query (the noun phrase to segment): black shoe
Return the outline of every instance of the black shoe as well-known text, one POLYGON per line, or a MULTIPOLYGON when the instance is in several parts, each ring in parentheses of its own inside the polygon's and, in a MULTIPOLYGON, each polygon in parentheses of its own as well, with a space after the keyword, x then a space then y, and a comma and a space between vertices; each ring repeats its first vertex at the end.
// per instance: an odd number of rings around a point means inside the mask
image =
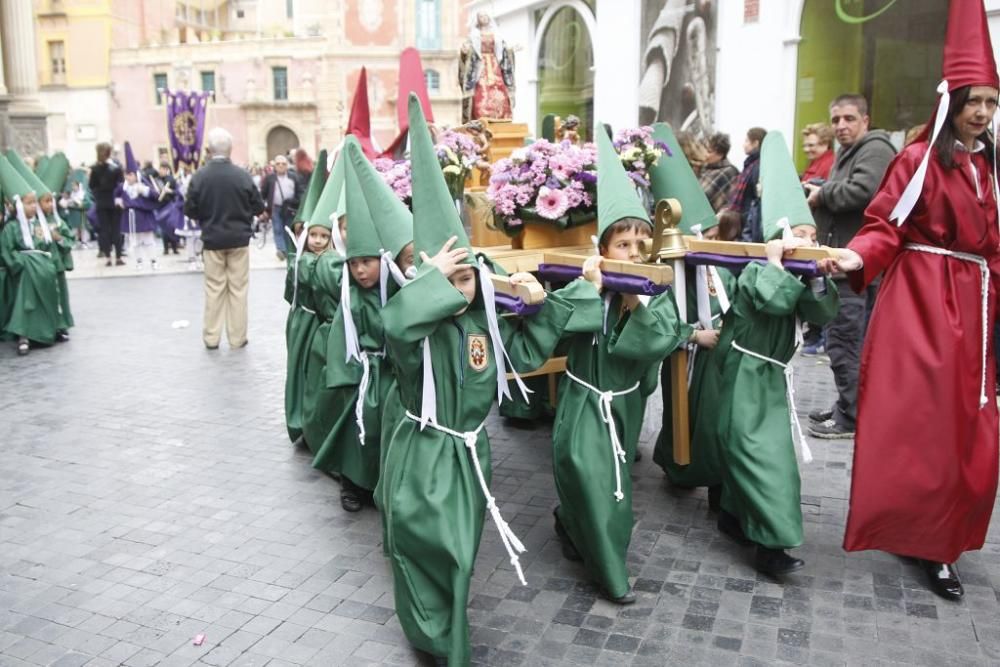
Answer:
POLYGON ((71 339, 67 331, 61 330, 56 332, 55 338, 56 342, 62 343, 67 342, 71 339))
POLYGON ((636 602, 637 598, 633 590, 630 588, 626 593, 619 597, 612 597, 607 591, 602 589, 601 592, 602 597, 613 603, 621 605, 630 605, 636 602))
POLYGON ((120 257, 116 259, 115 264, 117 266, 125 266, 126 262, 122 259, 120 257))
POLYGON ((932 591, 943 598, 951 600, 960 600, 964 594, 964 589, 954 564, 939 563, 921 559, 920 563, 926 574, 932 591))
POLYGON ((754 566, 757 571, 764 574, 772 576, 780 576, 792 573, 802 568, 805 564, 803 560, 791 556, 783 550, 779 549, 771 549, 758 545, 755 557, 754 566))
POLYGON ((555 531, 560 541, 562 556, 568 560, 575 562, 581 562, 582 558, 573 544, 559 518, 557 513, 558 507, 553 512, 555 523, 555 531))
POLYGON ((109 258, 105 263, 105 267, 110 267, 112 266, 112 262, 109 258))
POLYGON ((819 409, 810 412, 808 417, 811 422, 817 423, 821 423, 833 418, 833 410, 828 410, 819 409))
POLYGON ((214 345, 210 345, 206 343, 205 346, 207 350, 216 350, 220 349, 218 344, 214 345))
POLYGON ((721 484, 708 486, 708 503, 710 511, 720 511, 721 507, 721 500, 722 488, 721 484))
POLYGON ((853 439, 855 436, 855 431, 839 424, 832 418, 819 423, 815 423, 811 424, 808 430, 809 434, 817 438, 830 440, 839 439, 853 439))
POLYGON ((18 340, 17 351, 18 356, 24 356, 28 355, 30 348, 30 344, 27 338, 21 338, 18 340))
POLYGON ((753 543, 746 537, 738 520, 733 514, 721 509, 717 522, 717 527, 719 531, 734 541, 742 546, 748 546, 753 543))
POLYGON ((359 512, 364 507, 361 499, 354 489, 349 488, 345 483, 341 488, 340 498, 341 504, 343 509, 348 512, 359 512))

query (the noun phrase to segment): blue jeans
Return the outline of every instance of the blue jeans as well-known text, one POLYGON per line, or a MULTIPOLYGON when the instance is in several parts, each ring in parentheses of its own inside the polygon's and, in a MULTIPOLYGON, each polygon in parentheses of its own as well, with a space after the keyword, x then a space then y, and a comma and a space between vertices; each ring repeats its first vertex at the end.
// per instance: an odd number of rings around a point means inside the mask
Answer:
POLYGON ((273 207, 271 216, 272 230, 275 245, 277 252, 286 253, 286 249, 287 235, 285 231, 286 221, 283 212, 280 207, 273 207))

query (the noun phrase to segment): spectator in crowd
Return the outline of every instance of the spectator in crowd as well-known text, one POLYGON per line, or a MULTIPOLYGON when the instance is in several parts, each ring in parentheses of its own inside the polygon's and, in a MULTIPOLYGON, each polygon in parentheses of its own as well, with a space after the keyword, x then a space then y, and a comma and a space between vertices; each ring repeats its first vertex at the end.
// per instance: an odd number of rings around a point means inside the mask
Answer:
POLYGON ((122 267, 125 263, 122 257, 122 238, 119 228, 119 217, 115 209, 115 191, 124 179, 123 171, 111 157, 112 149, 110 144, 102 142, 96 146, 97 161, 91 168, 88 186, 94 201, 98 224, 99 257, 107 257, 106 266, 112 266, 111 253, 113 247, 115 256, 115 264, 122 267))
POLYGON ((213 128, 207 136, 207 149, 211 159, 192 177, 185 201, 185 214, 199 222, 204 250, 205 301, 203 335, 204 346, 211 350, 218 349, 224 321, 230 348, 241 348, 247 344, 247 294, 249 278, 249 245, 253 217, 264 212, 265 205, 248 172, 231 163, 232 136, 223 128, 213 128))
POLYGON ((309 156, 305 149, 299 148, 295 150, 294 161, 293 163, 296 176, 302 184, 303 189, 305 189, 312 174, 314 167, 313 161, 309 156))
POLYGON ((709 137, 707 141, 707 152, 705 160, 699 179, 701 186, 713 209, 717 214, 727 203, 740 172, 727 158, 731 145, 729 134, 719 132, 709 137))
MULTIPOLYGON (((830 104, 831 121, 840 149, 828 180, 821 185, 805 184, 818 229, 817 239, 820 243, 834 247, 846 247, 863 224, 865 209, 871 201, 895 152, 887 132, 883 130, 870 130, 867 98, 857 94, 843 94, 830 104)), ((842 275, 836 281, 841 296, 839 313, 826 327, 826 348, 838 393, 837 401, 832 408, 812 411, 809 432, 816 437, 828 439, 853 439, 855 431, 860 356, 864 337, 869 300, 874 301, 878 280, 873 280, 866 293, 859 296, 851 289, 842 275)))
POLYGON ((265 217, 271 218, 273 235, 278 258, 283 261, 287 258, 285 226, 291 224, 298 207, 303 191, 302 182, 289 172, 289 160, 283 155, 279 155, 274 158, 274 171, 266 176, 261 190, 265 205, 265 217))
POLYGON ((731 195, 727 208, 739 213, 741 221, 740 238, 745 241, 760 242, 764 241, 761 223, 760 194, 758 190, 760 149, 762 141, 766 135, 766 130, 759 127, 752 127, 747 133, 743 146, 746 157, 742 170, 731 195))
POLYGON ((803 173, 801 179, 804 184, 817 179, 822 182, 828 179, 835 160, 834 143, 835 136, 831 126, 824 123, 814 123, 806 126, 802 131, 803 141, 803 150, 810 162, 806 169, 803 173))
POLYGON ((689 132, 682 131, 676 134, 676 139, 695 174, 699 176, 706 161, 707 155, 707 151, 702 142, 689 132))

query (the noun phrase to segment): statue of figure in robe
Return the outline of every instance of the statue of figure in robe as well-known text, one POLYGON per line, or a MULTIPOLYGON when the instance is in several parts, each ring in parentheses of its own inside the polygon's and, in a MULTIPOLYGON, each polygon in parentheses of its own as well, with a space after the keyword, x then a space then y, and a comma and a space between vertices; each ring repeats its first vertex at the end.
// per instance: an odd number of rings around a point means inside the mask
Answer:
POLYGON ((468 38, 461 47, 459 63, 459 81, 463 96, 462 123, 480 119, 511 120, 514 100, 514 50, 506 45, 499 32, 495 21, 487 12, 478 12, 470 21, 468 38))

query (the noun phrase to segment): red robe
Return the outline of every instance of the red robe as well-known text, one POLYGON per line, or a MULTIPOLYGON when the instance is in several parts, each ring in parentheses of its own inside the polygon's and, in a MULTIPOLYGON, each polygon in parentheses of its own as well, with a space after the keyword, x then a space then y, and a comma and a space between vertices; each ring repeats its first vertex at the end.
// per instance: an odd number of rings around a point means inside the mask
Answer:
POLYGON ((928 144, 922 141, 909 146, 891 163, 879 191, 865 213, 865 224, 848 247, 862 255, 864 267, 848 277, 858 291, 884 269, 885 273, 865 341, 860 369, 859 400, 850 507, 844 543, 845 551, 870 549, 953 564, 964 551, 978 549, 984 544, 996 493, 998 472, 998 429, 992 332, 996 311, 996 281, 1000 273, 1000 238, 991 169, 982 151, 973 155, 982 196, 978 196, 966 152, 955 150, 958 169, 945 169, 932 154, 921 197, 907 221, 900 227, 887 219, 923 156, 928 144), (990 398, 981 410, 979 404, 982 364, 981 270, 975 263, 903 249, 905 243, 918 243, 983 256, 991 269, 987 331, 986 394, 990 398))

